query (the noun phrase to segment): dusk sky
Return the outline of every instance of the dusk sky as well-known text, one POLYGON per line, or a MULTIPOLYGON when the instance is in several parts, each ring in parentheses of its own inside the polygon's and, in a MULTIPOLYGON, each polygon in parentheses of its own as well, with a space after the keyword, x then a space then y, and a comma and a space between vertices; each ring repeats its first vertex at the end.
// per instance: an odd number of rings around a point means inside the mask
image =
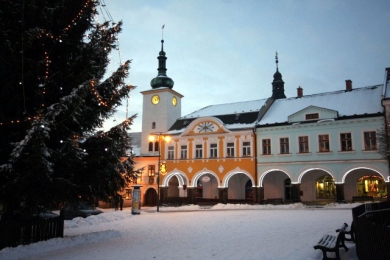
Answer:
MULTIPOLYGON (((279 69, 285 83, 285 93, 287 97, 295 97, 300 85, 305 95, 345 89, 345 80, 352 79, 354 88, 383 84, 385 68, 390 66, 390 0, 313 0, 309 1, 301 0, 240 0, 172 0, 122 1, 106 0, 101 2, 105 7, 99 8, 101 22, 112 19, 114 22, 123 21, 123 32, 119 35, 120 53, 116 50, 112 54, 112 66, 107 70, 110 74, 118 65, 119 61, 132 60, 130 75, 125 83, 137 86, 130 96, 128 110, 128 115, 139 114, 130 132, 141 132, 143 95, 139 92, 151 89, 150 82, 157 74, 158 61, 157 57, 161 47, 162 29, 163 24, 164 51, 167 57, 167 75, 175 81, 173 89, 183 95, 182 104, 182 116, 186 115, 209 105, 267 98, 272 94, 271 84, 276 70, 275 51, 279 57, 279 69)), ((125 120, 126 100, 115 117, 115 124, 125 120)), ((113 123, 107 122, 105 127, 111 127, 113 123)))

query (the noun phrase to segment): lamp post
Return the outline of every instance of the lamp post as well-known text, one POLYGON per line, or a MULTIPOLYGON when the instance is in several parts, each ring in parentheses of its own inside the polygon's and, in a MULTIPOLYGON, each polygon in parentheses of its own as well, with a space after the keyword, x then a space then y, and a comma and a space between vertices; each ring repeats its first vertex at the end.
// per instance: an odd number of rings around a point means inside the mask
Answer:
MULTIPOLYGON (((155 136, 157 137, 158 145, 158 163, 157 182, 158 187, 157 194, 158 192, 157 205, 157 212, 159 212, 160 196, 160 173, 162 173, 161 164, 161 142, 162 140, 160 139, 164 138, 165 141, 168 142, 170 141, 170 136, 169 136, 162 132, 157 132, 155 133, 151 133, 149 137, 149 141, 153 141, 155 140, 155 136)), ((164 165, 164 173, 166 173, 166 169, 164 165)))

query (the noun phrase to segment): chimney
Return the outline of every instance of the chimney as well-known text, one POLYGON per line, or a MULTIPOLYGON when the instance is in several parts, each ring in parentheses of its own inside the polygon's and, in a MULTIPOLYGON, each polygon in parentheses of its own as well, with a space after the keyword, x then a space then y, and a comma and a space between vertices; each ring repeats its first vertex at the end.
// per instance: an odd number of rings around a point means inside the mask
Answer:
POLYGON ((350 80, 345 80, 346 84, 346 91, 351 91, 352 89, 352 81, 350 80))
POLYGON ((299 98, 303 96, 303 88, 301 88, 300 85, 297 89, 297 97, 299 98))

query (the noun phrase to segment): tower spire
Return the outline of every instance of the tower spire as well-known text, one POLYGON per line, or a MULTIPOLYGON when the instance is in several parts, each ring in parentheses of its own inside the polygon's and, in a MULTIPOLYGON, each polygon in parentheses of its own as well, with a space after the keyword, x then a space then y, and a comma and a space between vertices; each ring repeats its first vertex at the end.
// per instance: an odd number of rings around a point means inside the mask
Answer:
POLYGON ((286 97, 284 93, 284 82, 282 79, 282 75, 278 70, 278 55, 277 51, 275 57, 276 67, 276 71, 273 77, 274 77, 274 79, 272 83, 273 88, 272 93, 272 98, 277 99, 286 98, 286 97))
MULTIPOLYGON (((157 58, 159 62, 158 63, 158 76, 151 80, 151 86, 153 89, 163 87, 167 87, 171 89, 173 88, 174 82, 173 80, 166 75, 167 68, 166 67, 166 63, 167 57, 165 56, 164 47, 164 42, 163 38, 162 38, 161 43, 161 52, 160 50, 159 55, 157 58)), ((162 27, 162 37, 163 37, 163 30, 165 26, 164 24, 162 27)))

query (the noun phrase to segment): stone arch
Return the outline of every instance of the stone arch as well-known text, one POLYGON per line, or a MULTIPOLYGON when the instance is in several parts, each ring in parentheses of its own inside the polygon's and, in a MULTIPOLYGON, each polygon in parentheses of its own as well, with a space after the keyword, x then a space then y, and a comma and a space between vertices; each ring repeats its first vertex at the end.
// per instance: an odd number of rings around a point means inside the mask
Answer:
POLYGON ((309 167, 311 168, 307 168, 301 171, 301 172, 298 176, 298 182, 296 183, 301 183, 303 176, 307 173, 311 171, 317 170, 326 172, 327 173, 331 176, 332 176, 333 180, 334 178, 336 183, 337 182, 335 177, 334 173, 333 173, 328 169, 324 167, 309 167))
POLYGON ((228 187, 228 183, 231 177, 237 174, 243 174, 247 176, 252 182, 253 188, 256 185, 254 180, 251 174, 248 173, 248 172, 237 167, 237 168, 228 172, 225 176, 222 181, 222 183, 221 187, 225 188, 228 187))
MULTIPOLYGON (((191 181, 191 185, 190 183, 189 187, 196 187, 197 182, 201 176, 205 174, 209 174, 216 178, 217 182, 220 183, 221 183, 219 178, 217 174, 216 173, 212 171, 207 169, 208 168, 204 168, 204 169, 195 174, 192 180, 191 181)), ((218 184, 218 188, 220 187, 218 184)))
POLYGON ((164 176, 161 185, 160 183, 160 187, 167 187, 169 183, 169 181, 173 176, 177 177, 179 184, 179 188, 183 187, 183 185, 187 185, 188 181, 188 179, 187 175, 183 172, 175 168, 175 169, 170 172, 164 176))
POLYGON ((341 183, 344 183, 346 178, 348 174, 356 170, 360 170, 360 169, 373 171, 375 172, 382 177, 385 181, 385 182, 389 182, 389 180, 386 180, 386 179, 385 175, 380 172, 380 170, 375 168, 371 166, 352 166, 354 167, 350 167, 343 172, 342 177, 341 183))
POLYGON ((258 182, 259 187, 263 187, 263 181, 266 175, 270 173, 275 171, 279 171, 285 173, 292 181, 291 173, 285 169, 277 168, 269 168, 271 169, 264 170, 260 175, 259 180, 259 184, 258 182))

